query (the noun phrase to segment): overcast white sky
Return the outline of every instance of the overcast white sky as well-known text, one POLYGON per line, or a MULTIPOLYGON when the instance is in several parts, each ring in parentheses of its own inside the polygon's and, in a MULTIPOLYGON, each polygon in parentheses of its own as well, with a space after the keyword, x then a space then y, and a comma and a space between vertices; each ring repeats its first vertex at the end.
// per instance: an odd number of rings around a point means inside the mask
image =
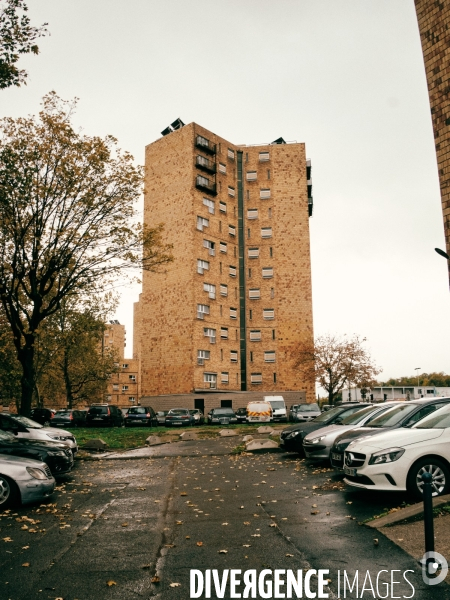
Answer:
MULTIPOLYGON (((64 98, 81 98, 75 121, 89 134, 112 135, 142 163, 145 145, 157 139, 168 124, 180 116, 185 123, 195 121, 235 143, 267 143, 279 137, 305 143, 313 165, 314 217, 310 220, 315 333, 359 334, 366 337, 373 357, 383 369, 382 378, 414 374, 414 368, 449 372, 449 290, 445 260, 434 252, 433 247, 445 247, 438 180, 424 67, 413 0, 142 0, 28 0, 33 24, 48 22, 51 36, 40 41, 41 55, 21 60, 30 73, 27 87, 0 91, 0 114, 14 117, 38 112, 41 96, 53 89, 64 98)), ((128 354, 132 352, 132 304, 138 297, 139 288, 125 288, 117 318, 127 326, 128 354)))

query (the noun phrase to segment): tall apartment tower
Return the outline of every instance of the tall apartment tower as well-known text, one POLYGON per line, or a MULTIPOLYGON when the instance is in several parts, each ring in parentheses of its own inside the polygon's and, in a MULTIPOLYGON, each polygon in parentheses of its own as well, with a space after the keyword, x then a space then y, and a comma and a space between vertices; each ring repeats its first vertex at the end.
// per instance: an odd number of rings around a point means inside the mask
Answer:
MULTIPOLYGON (((446 244, 446 251, 450 256, 450 2, 443 0, 415 0, 416 9, 424 58, 431 109, 440 184, 441 196, 446 244)), ((450 278, 450 260, 448 264, 450 278)))
POLYGON ((164 223, 166 240, 173 244, 174 261, 163 274, 144 273, 142 293, 135 307, 134 357, 141 359, 140 395, 147 396, 212 392, 277 392, 303 390, 309 402, 314 399, 314 381, 302 381, 293 367, 292 350, 300 340, 312 341, 313 337, 309 220, 312 213, 311 166, 305 155, 305 144, 286 143, 281 138, 272 144, 257 146, 237 146, 193 122, 185 126, 178 120, 175 131, 165 130, 162 137, 146 147, 146 167, 144 220, 149 226, 164 223))

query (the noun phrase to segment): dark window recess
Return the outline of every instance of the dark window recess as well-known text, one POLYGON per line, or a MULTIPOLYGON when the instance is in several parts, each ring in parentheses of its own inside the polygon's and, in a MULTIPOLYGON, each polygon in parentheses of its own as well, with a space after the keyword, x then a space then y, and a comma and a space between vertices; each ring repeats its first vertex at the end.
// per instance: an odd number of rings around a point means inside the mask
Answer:
POLYGON ((194 399, 194 407, 195 409, 199 409, 202 413, 204 413, 205 405, 204 399, 194 399))
POLYGON ((253 352, 250 352, 250 362, 253 362, 253 352))
POLYGON ((250 309, 249 312, 249 319, 252 320, 252 309, 250 309))
POLYGON ((272 330, 272 340, 275 340, 275 330, 272 330))
POLYGON ((232 400, 221 400, 221 408, 232 408, 232 400))
POLYGON ((275 384, 277 380, 276 377, 276 373, 273 373, 273 381, 275 384))
POLYGON ((271 246, 269 249, 270 257, 273 257, 273 250, 271 246))
POLYGON ((446 125, 450 125, 450 118, 447 118, 445 122, 446 125))

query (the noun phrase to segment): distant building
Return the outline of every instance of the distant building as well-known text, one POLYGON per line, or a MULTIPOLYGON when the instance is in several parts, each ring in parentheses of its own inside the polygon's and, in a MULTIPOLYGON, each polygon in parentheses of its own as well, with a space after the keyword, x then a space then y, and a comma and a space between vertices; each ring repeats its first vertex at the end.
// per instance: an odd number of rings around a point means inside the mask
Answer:
MULTIPOLYGON (((367 392, 365 396, 365 400, 370 400, 377 402, 396 400, 405 400, 405 401, 423 398, 444 397, 450 397, 450 387, 420 386, 376 386, 367 392)), ((364 400, 361 394, 361 388, 349 388, 342 390, 342 401, 344 402, 364 400)))
POLYGON ((219 405, 219 396, 234 407, 267 393, 291 393, 293 402, 315 400, 314 379, 302 380, 293 366, 292 348, 300 341, 312 342, 313 338, 309 219, 312 213, 311 168, 302 143, 287 143, 281 138, 268 145, 238 146, 194 123, 184 126, 180 121, 174 132, 168 127, 161 138, 146 147, 146 167, 144 221, 149 227, 164 222, 166 240, 173 244, 174 261, 163 275, 144 272, 142 294, 135 305, 133 356, 140 360, 140 394, 151 402, 169 407, 182 405, 193 409, 196 399, 210 397, 204 406, 219 405))
POLYGON ((115 320, 109 322, 104 333, 103 342, 103 349, 107 348, 114 351, 117 357, 116 368, 116 372, 112 374, 108 383, 105 401, 111 404, 117 405, 123 408, 138 404, 139 400, 139 391, 138 387, 139 379, 139 360, 125 357, 126 336, 125 327, 115 320))

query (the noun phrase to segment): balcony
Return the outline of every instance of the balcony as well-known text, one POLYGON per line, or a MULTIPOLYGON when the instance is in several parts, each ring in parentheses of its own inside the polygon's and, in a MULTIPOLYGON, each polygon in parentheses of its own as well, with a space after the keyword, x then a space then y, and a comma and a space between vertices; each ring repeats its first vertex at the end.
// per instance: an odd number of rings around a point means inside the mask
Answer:
POLYGON ((198 175, 196 178, 196 183, 195 181, 196 188, 215 196, 217 195, 217 187, 215 183, 211 182, 208 178, 198 175))
POLYGON ((210 141, 202 136, 198 135, 196 137, 195 143, 196 147, 201 149, 205 152, 211 154, 215 154, 216 152, 216 145, 214 144, 210 141))
POLYGON ((195 161, 195 165, 197 168, 210 173, 216 173, 216 164, 205 157, 201 156, 202 155, 197 155, 195 161))

